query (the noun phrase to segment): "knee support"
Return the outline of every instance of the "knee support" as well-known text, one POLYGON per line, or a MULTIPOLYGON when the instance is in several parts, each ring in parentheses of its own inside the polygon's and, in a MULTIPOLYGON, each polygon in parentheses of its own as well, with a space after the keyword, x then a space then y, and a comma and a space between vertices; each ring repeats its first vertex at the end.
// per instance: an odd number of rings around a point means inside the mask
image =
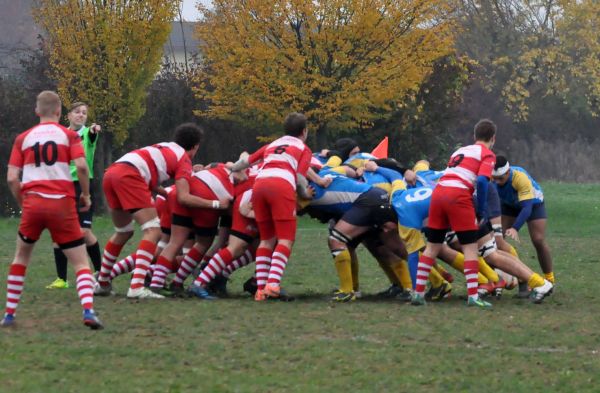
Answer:
POLYGON ((485 258, 497 250, 497 246, 496 243, 495 238, 492 238, 485 243, 481 246, 479 248, 479 255, 483 258, 485 258))
POLYGON ((458 238, 455 231, 450 231, 448 233, 447 231, 444 241, 447 245, 449 245, 459 240, 458 239, 458 238))
POLYGON ((343 243, 347 245, 352 239, 334 228, 330 228, 329 231, 329 239, 330 239, 343 243))
POLYGON ((158 217, 156 217, 152 219, 141 225, 141 228, 143 231, 148 229, 155 228, 160 228, 160 221, 158 217))
POLYGON ((130 223, 122 227, 115 227, 115 231, 118 233, 124 233, 133 232, 134 230, 134 223, 133 219, 130 223))
POLYGON ((503 237, 503 233, 502 226, 501 224, 492 224, 492 226, 493 232, 495 237, 503 237))
POLYGON ((157 247, 160 248, 164 249, 167 245, 168 243, 162 240, 161 240, 157 243, 157 247))

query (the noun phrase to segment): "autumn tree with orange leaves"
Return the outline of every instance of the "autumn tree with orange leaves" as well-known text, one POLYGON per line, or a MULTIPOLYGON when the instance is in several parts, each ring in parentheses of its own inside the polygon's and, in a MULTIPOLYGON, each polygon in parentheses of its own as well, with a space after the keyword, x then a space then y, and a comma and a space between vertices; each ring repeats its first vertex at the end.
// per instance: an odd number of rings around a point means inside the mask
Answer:
POLYGON ((37 0, 33 11, 37 23, 43 28, 51 63, 51 76, 57 81, 59 94, 67 105, 75 101, 83 101, 89 104, 93 118, 114 135, 113 141, 119 146, 126 139, 128 130, 144 112, 146 89, 155 77, 160 67, 163 44, 167 39, 180 1, 148 0, 133 1, 129 0, 37 0))
POLYGON ((328 130, 340 131, 370 126, 376 120, 386 117, 414 93, 431 70, 433 61, 453 51, 454 2, 446 0, 272 0, 214 0, 212 9, 198 5, 204 19, 198 29, 206 72, 197 81, 196 94, 210 103, 208 109, 199 113, 219 118, 248 121, 257 124, 279 124, 283 116, 290 111, 304 111, 317 131, 318 146, 323 148, 328 130))

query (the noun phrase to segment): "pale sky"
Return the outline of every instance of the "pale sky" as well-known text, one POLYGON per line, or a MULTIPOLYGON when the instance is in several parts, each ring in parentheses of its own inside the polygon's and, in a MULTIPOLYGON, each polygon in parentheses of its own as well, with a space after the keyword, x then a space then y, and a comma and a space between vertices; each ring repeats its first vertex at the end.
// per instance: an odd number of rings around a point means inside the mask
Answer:
POLYGON ((195 6, 199 1, 205 5, 210 5, 212 0, 183 0, 183 7, 182 11, 183 19, 187 21, 196 21, 199 17, 199 13, 195 6))

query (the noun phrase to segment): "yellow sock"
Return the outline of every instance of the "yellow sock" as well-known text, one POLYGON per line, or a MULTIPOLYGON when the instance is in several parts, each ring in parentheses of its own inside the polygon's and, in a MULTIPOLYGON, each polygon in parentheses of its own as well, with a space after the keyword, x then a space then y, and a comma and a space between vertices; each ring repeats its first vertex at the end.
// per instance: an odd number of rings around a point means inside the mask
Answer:
POLYGON ((478 274, 478 284, 487 284, 489 281, 483 274, 479 273, 478 274))
POLYGON ((451 266, 462 273, 464 273, 464 255, 461 253, 457 253, 456 257, 450 265, 451 266))
POLYGON ((528 281, 528 285, 530 288, 534 288, 539 287, 544 285, 544 280, 539 274, 535 273, 534 272, 528 281))
POLYGON ((431 283, 432 287, 436 288, 443 284, 444 280, 442 276, 440 274, 436 269, 431 269, 430 275, 429 276, 429 280, 431 283))
POLYGON ((447 273, 446 269, 440 264, 436 263, 434 266, 434 267, 442 276, 445 273, 447 273))
POLYGON ((514 246, 513 246, 509 244, 510 249, 509 252, 511 255, 517 258, 519 258, 518 253, 514 246))
POLYGON ((479 272, 480 272, 490 281, 495 283, 499 281, 499 277, 495 270, 490 267, 481 256, 478 259, 479 272))
POLYGON ((553 284, 555 283, 555 280, 554 273, 552 272, 548 273, 544 273, 544 278, 549 281, 553 284))
POLYGON ((359 264, 358 259, 355 253, 351 253, 351 270, 352 274, 353 290, 358 292, 359 288, 359 264))
POLYGON ((406 260, 402 259, 392 265, 392 268, 402 287, 408 289, 412 288, 412 282, 409 269, 408 264, 406 260))
POLYGON ((335 265, 338 275, 340 282, 340 291, 345 293, 349 293, 353 291, 352 271, 351 266, 351 257, 349 252, 347 249, 340 252, 334 259, 335 265))
POLYGON ((396 274, 392 268, 388 263, 378 261, 379 265, 386 275, 391 283, 394 284, 399 285, 400 283, 399 279, 396 275, 396 274))

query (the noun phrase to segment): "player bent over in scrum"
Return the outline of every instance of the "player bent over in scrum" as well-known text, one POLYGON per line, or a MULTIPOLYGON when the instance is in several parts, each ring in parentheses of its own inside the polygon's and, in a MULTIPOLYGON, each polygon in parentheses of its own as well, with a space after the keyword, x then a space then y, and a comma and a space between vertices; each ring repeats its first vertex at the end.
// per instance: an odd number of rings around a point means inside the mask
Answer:
POLYGON ((58 244, 75 270, 77 291, 83 307, 83 323, 94 330, 104 328, 93 309, 93 278, 89 268, 83 235, 78 219, 75 200, 75 192, 70 173, 69 162, 74 161, 82 192, 80 198, 81 210, 87 210, 91 205, 89 190, 88 168, 79 135, 75 132, 67 129, 58 124, 61 113, 61 100, 55 92, 45 91, 37 96, 36 113, 40 118, 40 124, 21 134, 16 138, 9 161, 7 178, 10 190, 22 209, 22 216, 17 239, 15 257, 8 272, 6 312, 0 326, 9 326, 14 324, 16 311, 23 289, 24 281, 35 243, 44 229, 48 229, 54 242, 58 244))
POLYGON ((136 150, 126 154, 109 167, 104 176, 103 187, 111 213, 112 220, 115 227, 115 232, 106 244, 104 252, 102 266, 94 292, 97 295, 109 295, 111 291, 111 283, 110 276, 112 268, 125 244, 133 235, 133 220, 139 224, 144 233, 135 253, 135 267, 127 297, 132 298, 163 298, 144 287, 144 282, 156 249, 156 245, 161 235, 160 224, 152 198, 152 190, 159 191, 161 183, 171 179, 175 179, 177 198, 182 204, 191 205, 202 203, 189 194, 188 179, 192 170, 191 158, 198 150, 203 133, 200 127, 192 123, 185 123, 176 128, 173 142, 161 143, 136 150))

